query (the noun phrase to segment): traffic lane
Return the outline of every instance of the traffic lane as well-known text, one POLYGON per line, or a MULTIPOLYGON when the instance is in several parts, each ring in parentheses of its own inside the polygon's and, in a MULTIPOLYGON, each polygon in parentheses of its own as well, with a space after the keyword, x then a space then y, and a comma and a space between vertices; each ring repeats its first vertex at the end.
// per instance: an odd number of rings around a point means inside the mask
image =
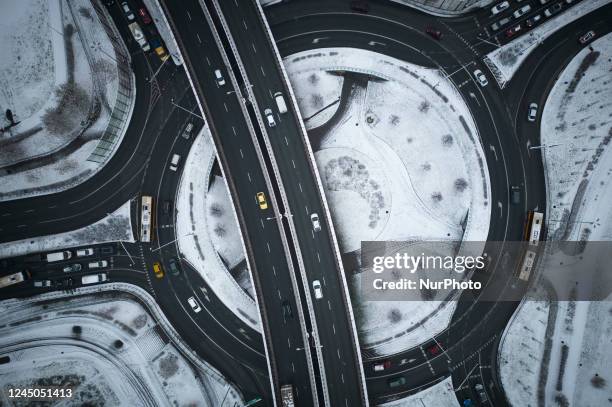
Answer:
MULTIPOLYGON (((279 246, 274 248, 274 251, 271 246, 272 242, 255 242, 253 245, 257 252, 261 251, 266 245, 269 249, 268 254, 275 253, 283 253, 278 234, 278 230, 275 224, 274 229, 275 227, 274 235, 275 239, 273 242, 278 242, 279 246), (255 247, 258 245, 259 243, 259 247, 255 247)), ((249 134, 244 123, 240 123, 241 127, 239 128, 232 128, 234 131, 234 135, 226 135, 226 137, 236 137, 238 141, 238 138, 239 133, 242 139, 243 136, 245 140, 250 147, 253 148, 249 134)), ((245 178, 244 176, 235 179, 236 186, 239 194, 247 188, 249 188, 249 183, 253 183, 252 179, 251 174, 247 173, 245 178)), ((261 183, 261 187, 253 190, 251 197, 248 197, 245 199, 238 197, 239 202, 246 202, 247 205, 252 206, 256 204, 255 199, 255 195, 256 191, 265 191, 265 185, 262 178, 261 183)), ((257 226, 256 222, 260 222, 260 220, 252 216, 248 216, 248 214, 245 210, 245 220, 247 224, 247 230, 256 230, 257 226)), ((235 148, 235 143, 233 151, 228 150, 227 154, 228 156, 227 158, 228 162, 239 162, 244 158, 240 157, 236 157, 233 160, 232 154, 237 154, 241 148, 235 148)), ((191 32, 187 37, 191 37, 191 43, 196 43, 199 41, 192 38, 208 38, 212 35, 208 32, 205 37, 202 32, 191 32)), ((231 118, 227 120, 226 128, 230 128, 235 119, 236 114, 240 115, 241 113, 240 109, 236 108, 231 110, 235 113, 231 118)), ((208 78, 212 79, 212 72, 204 72, 200 69, 195 75, 199 78, 205 76, 204 81, 209 80, 208 78)), ((300 362, 302 363, 294 363, 291 365, 296 366, 296 371, 306 372, 305 361, 300 362)), ((214 110, 215 108, 219 108, 221 104, 219 103, 210 106, 212 111, 211 114, 215 118, 223 116, 223 112, 218 112, 221 114, 216 114, 214 110)), ((273 264, 267 264, 267 267, 262 267, 260 263, 256 266, 258 270, 270 270, 272 265, 273 264)), ((210 67, 212 65, 210 57, 200 55, 200 60, 206 60, 210 67)), ((185 16, 181 16, 179 19, 175 18, 175 21, 177 21, 181 27, 184 27, 186 22, 184 21, 180 21, 180 18, 185 19, 185 16)), ((279 312, 276 312, 276 321, 282 320, 279 312)), ((214 61, 221 61, 220 55, 215 55, 214 61)), ((222 103, 225 107, 226 111, 225 113, 229 113, 229 109, 226 103, 222 103)), ((199 6, 193 10, 192 10, 195 14, 199 6)), ((256 235, 257 233, 250 232, 249 235, 256 235)), ((287 284, 282 285, 291 287, 288 281, 287 284)), ((219 63, 219 67, 223 68, 223 64, 219 63)), ((258 164, 256 158, 254 158, 253 161, 258 164)), ((200 17, 196 16, 196 18, 203 19, 203 16, 200 17)), ((199 49, 191 47, 191 49, 195 49, 196 51, 199 49)), ((249 146, 243 146, 244 150, 249 146)), ((271 230, 268 226, 266 230, 271 230)), ((281 267, 276 267, 278 271, 281 267)), ((265 273, 261 272, 260 274, 266 275, 265 273)), ((269 309, 266 305, 265 310, 269 309)), ((200 9, 199 11, 200 15, 202 13, 200 9)), ((282 372, 282 374, 287 374, 286 372, 282 372)), ((252 157, 256 157, 254 153, 252 157)), ((287 339, 287 338, 283 336, 283 339, 287 339)), ((216 50, 216 47, 211 50, 216 50)), ((273 310, 271 314, 275 313, 273 310)), ((197 70, 197 66, 194 68, 197 70)), ((281 273, 277 273, 278 276, 281 273)), ((285 347, 289 347, 286 344, 285 347)), ((280 368, 284 368, 282 365, 280 368)), ((207 94, 209 92, 204 92, 207 94)), ((272 338, 273 340, 276 338, 272 338)))

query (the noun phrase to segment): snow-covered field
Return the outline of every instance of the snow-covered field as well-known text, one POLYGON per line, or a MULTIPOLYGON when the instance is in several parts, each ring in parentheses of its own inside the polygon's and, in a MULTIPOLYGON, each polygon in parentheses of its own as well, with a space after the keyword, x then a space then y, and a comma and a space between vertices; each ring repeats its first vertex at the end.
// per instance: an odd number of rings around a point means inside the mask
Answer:
POLYGON ((510 81, 517 70, 532 50, 548 37, 566 25, 595 10, 607 4, 612 0, 584 0, 541 24, 529 32, 529 34, 523 35, 512 41, 498 48, 485 56, 484 61, 491 70, 499 85, 502 89, 508 81, 510 81))
POLYGON ((259 330, 259 315, 254 299, 248 294, 252 291, 250 278, 231 275, 231 268, 239 264, 245 257, 237 222, 224 179, 215 175, 210 185, 209 178, 216 157, 209 130, 206 126, 194 141, 185 163, 176 204, 177 213, 176 230, 180 251, 184 257, 201 275, 212 290, 227 307, 235 312, 236 316, 255 329, 259 330))
MULTIPOLYGON (((542 383, 543 402, 548 405, 604 406, 610 403, 610 383, 612 379, 612 355, 610 351, 612 334, 612 295, 604 301, 578 301, 573 299, 591 298, 591 290, 599 288, 586 284, 573 284, 569 287, 558 284, 560 274, 576 271, 571 255, 562 253, 563 247, 559 242, 572 241, 595 242, 612 240, 612 214, 610 207, 612 192, 610 177, 612 170, 612 152, 609 147, 612 136, 612 84, 610 80, 612 49, 612 34, 592 42, 593 51, 584 48, 567 66, 549 95, 542 115, 541 142, 545 147, 542 152, 546 168, 547 190, 547 220, 549 244, 542 262, 542 269, 553 270, 558 275, 546 283, 554 298, 563 299, 556 304, 554 316, 545 335, 539 322, 541 318, 535 319, 528 302, 520 309, 508 332, 523 332, 504 338, 501 351, 512 364, 514 368, 502 369, 502 379, 509 398, 519 405, 535 405, 538 380, 542 383), (535 339, 529 343, 536 359, 545 348, 549 355, 544 362, 547 370, 541 371, 535 364, 530 365, 521 357, 512 356, 525 340, 525 331, 535 339)), ((588 257, 588 243, 584 259, 599 263, 600 259, 588 257)))
POLYGON ((413 395, 396 400, 392 402, 382 404, 378 407, 455 407, 460 406, 453 388, 451 376, 450 376, 435 385, 413 395))
POLYGON ((72 231, 51 235, 28 238, 23 240, 4 243, 0 243, 0 258, 19 256, 31 253, 43 252, 58 249, 117 241, 130 242, 135 242, 131 225, 130 206, 130 200, 115 211, 94 224, 72 231))
MULTIPOLYGON (((100 168, 100 164, 88 160, 107 128, 118 95, 119 79, 117 63, 122 58, 114 58, 115 50, 94 9, 88 0, 55 0, 49 1, 28 0, 20 2, 10 2, 3 5, 0 15, 0 52, 7 57, 0 60, 0 111, 10 108, 19 124, 0 134, 0 201, 61 191, 75 186, 91 176, 100 168)), ((9 122, 3 117, 0 124, 5 127, 9 122)))
MULTIPOLYGON (((9 300, 0 302, 0 345, 0 353, 11 358, 11 362, 0 365, 0 384, 1 388, 54 386, 71 387, 74 393, 70 405, 84 405, 90 403, 97 405, 172 405, 233 406, 240 402, 240 395, 213 369, 201 361, 193 362, 184 351, 184 345, 174 342, 178 337, 175 332, 167 330, 167 321, 156 320, 160 309, 152 313, 149 307, 157 307, 152 299, 143 290, 124 284, 114 284, 85 289, 81 288, 72 296, 60 293, 50 293, 23 300, 9 300), (46 300, 42 306, 40 300, 46 300)), ((3 405, 12 405, 3 391, 0 396, 3 405)))
MULTIPOLYGON (((331 113, 324 116, 327 122, 337 110, 339 117, 323 132, 318 128, 310 138, 331 211, 342 252, 358 254, 362 240, 444 241, 486 241, 490 213, 490 189, 486 162, 475 125, 467 107, 454 87, 438 71, 424 68, 368 51, 340 48, 304 52, 287 57, 284 61, 303 116, 308 117, 337 98, 344 81, 353 81, 347 100, 335 105, 331 113), (341 81, 334 72, 348 72, 341 81), (364 75, 371 75, 375 80, 364 80, 364 75)), ((378 355, 394 353, 419 344, 445 328, 456 305, 451 301, 444 306, 439 302, 375 302, 353 301, 363 346, 378 355)), ((311 131, 322 124, 322 120, 308 120, 305 125, 311 131)))

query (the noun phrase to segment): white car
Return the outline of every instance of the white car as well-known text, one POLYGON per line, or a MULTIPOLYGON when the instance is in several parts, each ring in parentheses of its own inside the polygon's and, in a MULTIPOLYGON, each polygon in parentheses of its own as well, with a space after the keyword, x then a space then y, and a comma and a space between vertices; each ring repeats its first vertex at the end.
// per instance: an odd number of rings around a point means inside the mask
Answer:
POLYGON ((499 14, 501 12, 509 8, 511 6, 510 5, 508 1, 504 1, 500 3, 491 8, 491 11, 493 15, 499 14))
POLYGON ((532 103, 529 105, 528 112, 528 117, 527 115, 528 121, 533 122, 536 120, 537 114, 538 106, 536 103, 532 103))
POLYGON ((201 310, 201 308, 196 299, 192 296, 193 297, 188 298, 187 302, 195 313, 199 313, 201 310))
POLYGON ((88 263, 88 268, 91 269, 104 268, 108 266, 108 262, 105 260, 99 260, 101 261, 92 262, 88 263))
POLYGON ((488 81, 486 77, 482 71, 478 69, 473 72, 473 74, 474 76, 480 85, 483 87, 487 85, 488 85, 488 81))
POLYGON ((34 287, 41 288, 46 288, 51 287, 51 281, 49 280, 35 280, 33 284, 34 284, 34 287))
POLYGON ((531 6, 527 4, 519 9, 515 10, 513 14, 514 18, 517 19, 518 19, 529 12, 531 10, 531 6))
POLYGON ((171 171, 177 171, 181 156, 177 154, 173 154, 169 167, 171 171))
POLYGON ((276 124, 272 110, 268 108, 264 110, 264 114, 266 117, 269 127, 275 127, 276 125, 276 124))
POLYGON ((321 229, 321 227, 318 215, 317 213, 313 213, 310 217, 313 226, 313 230, 318 233, 321 229))
POLYGON ((93 248, 88 248, 84 249, 79 249, 76 251, 76 255, 77 257, 81 257, 90 256, 94 254, 94 252, 93 248))
POLYGON ((318 280, 314 280, 312 283, 312 285, 314 293, 316 299, 322 299, 323 297, 323 295, 320 281, 318 280))
POLYGON ((215 77, 216 81, 219 86, 224 86, 226 82, 225 81, 220 70, 218 69, 217 68, 214 72, 215 77))

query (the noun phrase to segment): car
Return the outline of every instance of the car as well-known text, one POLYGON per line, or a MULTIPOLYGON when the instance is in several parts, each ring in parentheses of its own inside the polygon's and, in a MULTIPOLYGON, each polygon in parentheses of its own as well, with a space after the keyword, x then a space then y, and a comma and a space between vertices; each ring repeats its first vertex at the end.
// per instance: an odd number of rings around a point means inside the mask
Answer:
POLYGON ((542 16, 539 14, 537 14, 527 19, 525 23, 528 28, 532 28, 537 22, 541 20, 542 16))
POLYGON ((392 378, 387 381, 389 387, 392 388, 398 387, 406 384, 406 380, 405 377, 401 376, 393 378, 392 378))
POLYGON ((435 356, 439 354, 441 352, 442 348, 442 343, 440 342, 438 342, 427 348, 427 351, 430 355, 435 356))
POLYGON ((101 273, 97 274, 94 274, 82 276, 81 281, 83 285, 100 283, 105 282, 108 280, 108 275, 105 273, 101 273))
POLYGON ((152 20, 147 10, 143 7, 138 9, 138 13, 141 18, 143 23, 147 25, 150 24, 151 24, 152 20))
POLYGON ((224 79, 220 69, 216 69, 214 72, 214 75, 218 86, 224 86, 226 82, 225 83, 225 79, 224 79))
POLYGON ((481 86, 483 87, 488 85, 488 81, 486 77, 483 72, 479 69, 476 69, 473 73, 474 76, 480 85, 481 86))
POLYGON ((520 191, 520 187, 516 185, 512 185, 514 186, 511 186, 511 200, 512 204, 516 204, 515 205, 520 203, 521 194, 520 191))
POLYGON ((561 3, 557 3, 548 8, 544 11, 544 15, 547 17, 550 17, 560 12, 562 8, 562 7, 561 3))
POLYGON ((491 26, 491 29, 495 31, 499 30, 499 29, 507 24, 511 21, 510 17, 505 17, 498 21, 493 23, 491 26))
POLYGON ((494 15, 498 14, 507 9, 511 6, 510 5, 508 1, 504 1, 500 3, 491 8, 491 11, 493 15, 494 15))
POLYGON ((321 227, 318 215, 317 213, 312 213, 310 216, 311 221, 313 228, 313 229, 315 232, 319 232, 321 229, 321 227))
POLYGON ((182 133, 182 137, 185 139, 189 139, 192 131, 194 127, 193 123, 189 122, 188 122, 185 128, 182 133))
POLYGON ((482 403, 486 403, 488 400, 484 387, 481 383, 479 383, 474 386, 474 387, 480 399, 481 404, 482 403))
POLYGON ((533 122, 535 122, 537 116, 538 106, 537 104, 532 102, 529 106, 528 109, 527 117, 528 121, 533 122))
POLYGON ((514 11, 513 15, 515 19, 519 19, 520 18, 531 10, 531 6, 528 4, 514 11))
POLYGON ((264 192, 258 192, 256 195, 256 200, 261 210, 264 210, 268 208, 268 206, 264 192))
POLYGON ((64 273, 78 272, 82 270, 82 265, 79 263, 75 263, 66 266, 62 269, 64 273))
POLYGON ((519 32, 521 31, 521 25, 519 24, 515 26, 510 28, 505 31, 505 36, 508 38, 510 38, 514 36, 519 32))
POLYGON ((110 246, 104 246, 100 248, 100 253, 106 255, 111 255, 115 253, 114 247, 110 246))
POLYGON ((292 309, 290 303, 286 300, 284 300, 281 305, 282 309, 283 315, 285 318, 293 318, 292 309))
POLYGON ((267 107, 264 111, 264 114, 267 120, 269 127, 275 127, 276 125, 276 124, 272 110, 268 108, 267 107))
POLYGON ((539 0, 541 2, 539 3, 543 5, 547 4, 550 0, 539 0))
POLYGON ((164 273, 160 263, 158 262, 154 262, 153 265, 153 270, 156 278, 160 279, 164 277, 164 273))
POLYGON ((171 171, 177 171, 179 162, 180 162, 181 156, 177 154, 173 154, 169 167, 171 171))
POLYGON ((37 288, 46 288, 51 287, 51 280, 34 280, 33 285, 37 288))
POLYGON ((578 40, 580 44, 585 44, 592 40, 596 35, 596 33, 592 30, 591 30, 580 36, 578 40))
POLYGON ((134 39, 141 47, 143 51, 150 51, 150 45, 147 40, 143 31, 138 22, 133 22, 128 25, 128 27, 131 32, 134 39))
POLYGON ((156 54, 160 59, 163 63, 169 59, 169 55, 159 39, 154 37, 149 41, 150 47, 152 47, 154 50, 156 54))
POLYGON ((390 360, 386 360, 379 363, 373 365, 373 369, 375 372, 382 371, 383 371, 391 367, 391 362, 390 360))
POLYGON ((133 12, 131 10, 127 2, 125 2, 125 1, 121 3, 121 6, 128 21, 133 21, 135 20, 135 16, 133 12))
POLYGON ((316 299, 322 299, 323 297, 323 295, 320 281, 318 280, 314 280, 312 283, 312 285, 314 293, 316 299))
POLYGON ((170 272, 173 276, 177 276, 180 275, 180 270, 179 263, 178 259, 174 258, 170 258, 169 262, 169 266, 170 272))
POLYGON ((193 297, 189 297, 187 301, 190 306, 195 313, 199 313, 201 310, 201 308, 196 299, 192 296, 193 297))
POLYGON ((76 250, 76 256, 79 257, 83 257, 90 256, 94 254, 94 252, 93 248, 88 248, 84 249, 80 249, 76 250))
POLYGON ((273 95, 275 100, 275 101, 280 114, 283 114, 287 112, 287 106, 283 95, 281 92, 277 92, 273 95))
POLYGON ((432 27, 427 27, 425 30, 425 32, 433 38, 437 40, 441 40, 442 39, 442 35, 441 31, 436 29, 432 27))
POLYGON ((163 200, 162 209, 164 214, 167 215, 170 213, 171 205, 172 205, 170 201, 166 200, 164 202, 163 200))
POLYGON ((108 262, 105 260, 99 260, 101 261, 92 262, 88 263, 88 268, 91 269, 104 268, 108 266, 108 262))
POLYGON ((362 13, 368 13, 369 11, 369 4, 364 0, 354 0, 350 2, 350 6, 351 10, 362 13))

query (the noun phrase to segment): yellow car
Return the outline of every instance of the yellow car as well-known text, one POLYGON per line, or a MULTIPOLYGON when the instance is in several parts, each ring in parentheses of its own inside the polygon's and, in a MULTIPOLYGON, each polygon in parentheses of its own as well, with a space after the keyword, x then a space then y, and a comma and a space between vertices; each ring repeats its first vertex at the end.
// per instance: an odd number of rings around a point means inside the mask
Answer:
POLYGON ((264 210, 268 208, 268 206, 264 192, 258 192, 256 195, 257 201, 259 205, 260 209, 264 210))
POLYGON ((156 277, 156 278, 160 279, 164 277, 164 273, 162 268, 159 262, 155 262, 153 265, 153 270, 156 277))

